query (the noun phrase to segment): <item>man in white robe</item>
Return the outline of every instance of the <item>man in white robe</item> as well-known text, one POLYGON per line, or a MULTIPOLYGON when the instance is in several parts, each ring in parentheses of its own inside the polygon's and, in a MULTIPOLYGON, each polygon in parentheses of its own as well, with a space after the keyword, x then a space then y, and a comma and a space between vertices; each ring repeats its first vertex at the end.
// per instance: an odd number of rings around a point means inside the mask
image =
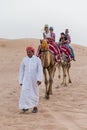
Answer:
POLYGON ((33 108, 33 111, 31 112, 35 113, 38 112, 38 108, 39 96, 39 87, 37 87, 41 84, 43 77, 43 71, 41 61, 38 57, 34 55, 34 49, 32 47, 28 47, 26 48, 27 54, 27 55, 23 60, 20 67, 20 74, 19 83, 21 87, 21 91, 19 103, 19 107, 22 111, 23 109, 23 112, 28 111, 28 109, 33 108))

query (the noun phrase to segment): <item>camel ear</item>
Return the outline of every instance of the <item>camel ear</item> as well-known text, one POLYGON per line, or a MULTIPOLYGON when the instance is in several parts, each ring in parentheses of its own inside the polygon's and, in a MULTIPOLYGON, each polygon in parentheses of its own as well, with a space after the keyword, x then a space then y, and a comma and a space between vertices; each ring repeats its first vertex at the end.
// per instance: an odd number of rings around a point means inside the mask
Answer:
POLYGON ((42 44, 42 40, 40 40, 41 45, 42 44))

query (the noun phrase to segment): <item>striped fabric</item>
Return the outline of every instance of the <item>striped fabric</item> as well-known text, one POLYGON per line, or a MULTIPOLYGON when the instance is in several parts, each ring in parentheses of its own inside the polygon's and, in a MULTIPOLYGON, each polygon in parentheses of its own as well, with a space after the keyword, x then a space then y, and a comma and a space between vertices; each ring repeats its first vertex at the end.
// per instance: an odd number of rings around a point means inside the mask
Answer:
POLYGON ((71 61, 71 53, 69 49, 70 48, 64 47, 66 46, 61 46, 62 54, 64 54, 68 59, 68 61, 71 61))

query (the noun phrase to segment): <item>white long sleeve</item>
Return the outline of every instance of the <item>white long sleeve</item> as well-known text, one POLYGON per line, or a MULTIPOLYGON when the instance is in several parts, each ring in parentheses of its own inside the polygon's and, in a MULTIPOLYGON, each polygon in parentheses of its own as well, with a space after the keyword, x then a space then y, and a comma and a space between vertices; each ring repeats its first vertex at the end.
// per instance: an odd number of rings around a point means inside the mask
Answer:
POLYGON ((22 84, 23 82, 24 75, 25 67, 23 60, 20 66, 19 79, 19 84, 22 84))
POLYGON ((42 81, 43 79, 43 70, 41 61, 38 57, 38 66, 37 71, 38 69, 37 74, 37 81, 42 81))

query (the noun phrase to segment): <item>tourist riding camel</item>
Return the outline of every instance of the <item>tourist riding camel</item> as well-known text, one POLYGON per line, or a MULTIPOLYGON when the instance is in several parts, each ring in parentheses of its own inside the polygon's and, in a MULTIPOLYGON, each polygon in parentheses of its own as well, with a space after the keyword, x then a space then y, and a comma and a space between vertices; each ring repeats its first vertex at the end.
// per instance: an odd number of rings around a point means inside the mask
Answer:
POLYGON ((61 37, 60 37, 58 45, 59 45, 62 51, 62 54, 64 54, 68 61, 69 63, 72 59, 71 58, 71 54, 70 49, 66 46, 67 42, 67 38, 66 38, 64 33, 61 33, 61 37))
POLYGON ((51 38, 55 43, 55 33, 53 32, 54 30, 52 26, 49 28, 51 38))
POLYGON ((67 45, 66 45, 71 51, 71 56, 74 61, 76 61, 75 58, 74 50, 73 49, 70 44, 71 42, 71 36, 69 34, 69 29, 66 29, 65 31, 65 35, 67 39, 67 45))
POLYGON ((63 33, 60 34, 61 36, 59 40, 59 45, 60 45, 62 49, 67 49, 65 50, 66 54, 67 55, 69 60, 74 60, 75 62, 75 58, 73 49, 70 48, 73 48, 69 45, 70 39, 67 39, 66 35, 63 33))

